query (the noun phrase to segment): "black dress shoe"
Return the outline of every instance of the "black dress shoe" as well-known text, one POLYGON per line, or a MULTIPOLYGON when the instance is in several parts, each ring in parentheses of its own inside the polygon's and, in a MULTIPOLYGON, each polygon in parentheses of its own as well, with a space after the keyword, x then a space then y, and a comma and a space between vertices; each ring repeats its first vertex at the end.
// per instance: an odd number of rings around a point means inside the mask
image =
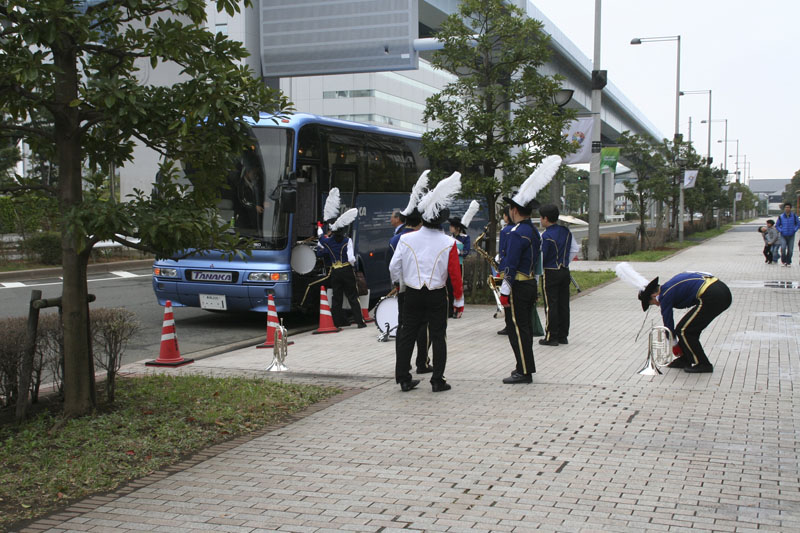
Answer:
POLYGON ((507 328, 503 328, 502 330, 498 331, 497 332, 498 335, 508 335, 507 328))
POLYGON ((362 323, 364 322, 357 324, 358 329, 366 328, 367 327, 366 323, 362 323))
POLYGON ((686 368, 690 364, 685 357, 681 356, 676 358, 667 365, 667 367, 672 368, 686 368))
POLYGON ((425 374, 434 372, 432 367, 418 367, 416 371, 417 374, 425 374))
POLYGON ((558 344, 568 344, 568 340, 567 337, 562 337, 564 338, 560 338, 557 340, 558 344))
POLYGON ((416 387, 420 382, 419 380, 408 380, 410 381, 405 381, 400 383, 401 389, 404 392, 410 391, 416 387))
POLYGON ((453 387, 449 384, 444 381, 431 381, 432 392, 441 392, 449 390, 453 387))
POLYGON ((515 369, 510 376, 502 380, 504 384, 532 383, 532 376, 529 374, 524 374, 518 373, 515 369))
POLYGON ((713 373, 713 365, 709 363, 707 364, 700 364, 684 367, 684 371, 688 373, 713 373))
POLYGON ((559 342, 553 339, 549 340, 543 339, 541 339, 538 341, 540 345, 549 346, 558 346, 559 342))

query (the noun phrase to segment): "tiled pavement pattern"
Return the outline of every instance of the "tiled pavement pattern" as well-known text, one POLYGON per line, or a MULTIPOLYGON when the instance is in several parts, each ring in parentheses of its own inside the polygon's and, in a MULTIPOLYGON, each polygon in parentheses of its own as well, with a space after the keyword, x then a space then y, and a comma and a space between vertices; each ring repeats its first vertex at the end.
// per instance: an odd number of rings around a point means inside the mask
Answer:
MULTIPOLYGON (((95 497, 31 526, 30 530, 69 531, 400 531, 799 531, 800 523, 800 453, 797 446, 800 405, 792 387, 799 382, 800 267, 767 266, 761 261, 761 238, 751 223, 659 263, 633 265, 647 278, 660 274, 663 280, 687 268, 714 272, 731 287, 734 305, 707 329, 702 339, 715 368, 714 374, 692 375, 673 368, 656 377, 638 376, 647 352, 645 335, 634 341, 644 316, 633 289, 616 281, 573 300, 570 345, 534 348, 537 367, 533 385, 504 386, 500 381, 513 368, 513 356, 490 307, 468 307, 464 319, 449 322, 448 379, 454 390, 433 395, 426 379, 417 390, 403 394, 392 380, 394 343, 377 343, 375 328, 324 335, 305 334, 295 337, 285 362, 292 372, 269 376, 275 379, 344 385, 365 390, 261 436, 204 454, 196 462, 151 477, 107 497, 95 497)), ((262 374, 271 359, 271 350, 246 349, 206 359, 170 372, 239 373, 262 374)), ((615 263, 576 262, 573 269, 612 269, 615 263)), ((154 371, 137 364, 128 371, 154 371)), ((658 323, 656 308, 648 316, 658 323)))

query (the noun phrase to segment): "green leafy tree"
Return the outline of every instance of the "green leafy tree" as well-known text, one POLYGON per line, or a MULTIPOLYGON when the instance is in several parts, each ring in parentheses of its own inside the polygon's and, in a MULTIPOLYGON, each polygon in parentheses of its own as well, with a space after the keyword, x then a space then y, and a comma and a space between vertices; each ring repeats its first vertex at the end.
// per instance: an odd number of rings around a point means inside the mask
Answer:
MULTIPOLYGON (((66 416, 81 415, 91 410, 95 401, 88 321, 86 267, 93 244, 108 239, 166 256, 188 248, 234 250, 240 243, 214 215, 213 204, 231 153, 238 153, 247 142, 246 117, 256 117, 260 111, 280 111, 289 105, 279 94, 266 88, 241 61, 248 54, 242 45, 206 30, 205 0, 111 0, 95 2, 70 2, 62 0, 5 0, 0 7, 0 104, 5 113, 0 128, 0 136, 19 135, 39 153, 51 153, 58 182, 35 185, 57 199, 60 217, 63 277, 62 300, 65 359, 64 387, 66 416), (95 177, 85 184, 82 177, 130 162, 135 142, 144 145, 167 158, 184 161, 196 169, 192 189, 180 188, 171 178, 175 167, 162 169, 166 178, 156 199, 139 192, 133 201, 121 203, 110 201, 103 180, 95 177), (181 73, 172 86, 149 85, 139 68, 148 65, 154 69, 167 64, 181 73)), ((237 0, 217 0, 217 8, 232 14, 240 9, 237 0)))
POLYGON ((789 202, 796 208, 800 210, 800 206, 794 205, 797 203, 797 199, 800 194, 800 169, 792 176, 790 183, 785 186, 785 190, 782 197, 782 203, 789 202))
POLYGON ((665 160, 661 145, 655 144, 647 137, 625 131, 619 138, 620 156, 625 159, 627 165, 637 176, 635 181, 626 182, 625 198, 635 204, 639 215, 639 230, 641 249, 646 249, 646 238, 645 215, 648 204, 652 201, 663 201, 669 193, 670 185, 669 168, 665 160))
POLYGON ((569 154, 575 149, 561 134, 566 122, 574 116, 570 111, 561 113, 553 101, 554 94, 560 89, 561 77, 542 74, 540 69, 550 57, 549 40, 539 21, 526 18, 520 9, 501 0, 462 0, 457 12, 446 18, 436 36, 445 42, 444 48, 433 53, 432 64, 457 75, 457 79, 427 101, 423 120, 427 123, 436 123, 437 127, 423 135, 423 153, 436 162, 455 163, 462 172, 462 195, 484 199, 489 208, 488 242, 493 255, 497 224, 494 207, 501 194, 507 193, 526 178, 533 166, 549 154, 569 154))

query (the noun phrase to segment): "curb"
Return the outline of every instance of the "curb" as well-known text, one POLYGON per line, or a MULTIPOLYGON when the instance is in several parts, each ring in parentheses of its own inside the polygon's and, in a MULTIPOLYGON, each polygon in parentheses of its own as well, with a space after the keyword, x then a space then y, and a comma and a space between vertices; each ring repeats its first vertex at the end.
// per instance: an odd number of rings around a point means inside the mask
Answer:
MULTIPOLYGON (((5 272, 0 272, 0 281, 13 281, 32 280, 52 278, 59 278, 63 276, 63 269, 59 267, 46 268, 5 272)), ((155 259, 147 259, 143 260, 135 260, 89 264, 87 267, 87 273, 99 273, 108 272, 116 270, 143 268, 150 267, 153 263, 155 259)))

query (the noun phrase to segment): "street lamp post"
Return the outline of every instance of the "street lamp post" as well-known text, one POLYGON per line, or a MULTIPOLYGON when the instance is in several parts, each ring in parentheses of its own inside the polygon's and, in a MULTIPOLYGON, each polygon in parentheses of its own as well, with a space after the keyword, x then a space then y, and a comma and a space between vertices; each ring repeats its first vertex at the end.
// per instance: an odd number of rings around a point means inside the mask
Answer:
MULTIPOLYGON (((737 139, 733 139, 729 140, 727 139, 725 140, 719 140, 716 142, 721 143, 725 142, 726 152, 726 161, 727 159, 727 144, 735 141, 736 145, 737 173, 737 183, 738 181, 738 158, 739 144, 739 140, 737 139)), ((726 176, 727 178, 727 166, 725 166, 726 176)))
POLYGON ((601 0, 595 0, 593 65, 592 76, 591 109, 593 124, 591 139, 591 151, 589 185, 589 221, 587 251, 588 260, 599 260, 599 222, 601 182, 602 178, 600 170, 601 158, 601 126, 602 92, 606 84, 606 71, 601 70, 601 0))
POLYGON ((708 128, 707 137, 707 166, 711 166, 711 124, 710 126, 711 118, 712 96, 712 90, 693 90, 689 91, 682 91, 680 95, 693 94, 708 94, 708 119, 700 122, 703 123, 709 122, 708 128))
MULTIPOLYGON (((680 49, 681 35, 674 36, 648 37, 635 38, 631 40, 630 45, 639 45, 646 42, 653 42, 676 41, 677 46, 676 73, 675 110, 674 141, 676 156, 678 155, 680 142, 679 121, 680 97, 681 93, 680 88, 680 49)), ((678 225, 678 234, 679 242, 683 242, 684 233, 683 224, 684 198, 684 189, 682 176, 679 176, 679 202, 678 225)))
POLYGON ((724 135, 725 149, 724 153, 723 166, 727 177, 727 127, 728 119, 710 119, 708 120, 702 120, 701 123, 705 124, 705 122, 709 124, 708 128, 709 138, 711 134, 711 122, 725 122, 724 135))

